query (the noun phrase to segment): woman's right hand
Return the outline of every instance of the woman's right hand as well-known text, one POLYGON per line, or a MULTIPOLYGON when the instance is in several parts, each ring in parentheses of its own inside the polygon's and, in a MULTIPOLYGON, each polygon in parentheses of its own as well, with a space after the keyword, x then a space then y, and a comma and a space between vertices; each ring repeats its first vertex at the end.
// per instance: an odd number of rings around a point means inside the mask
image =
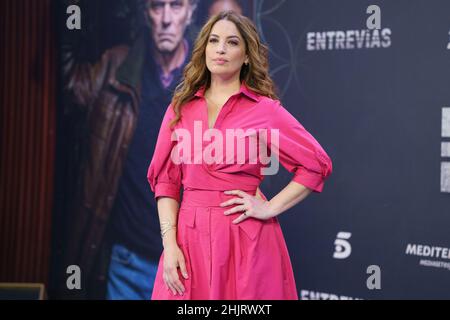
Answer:
POLYGON ((180 269, 181 273, 185 279, 188 279, 188 276, 184 257, 183 253, 180 248, 177 244, 173 244, 164 247, 163 275, 163 279, 168 289, 170 289, 174 295, 178 294, 183 296, 185 289, 179 278, 178 273, 178 266, 180 269))

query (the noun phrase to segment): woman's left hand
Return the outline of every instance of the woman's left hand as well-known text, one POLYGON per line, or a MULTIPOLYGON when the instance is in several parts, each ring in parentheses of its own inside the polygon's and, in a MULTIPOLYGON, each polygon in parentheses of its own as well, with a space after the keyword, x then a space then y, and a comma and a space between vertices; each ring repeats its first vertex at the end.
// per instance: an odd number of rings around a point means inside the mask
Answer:
POLYGON ((228 215, 236 213, 242 213, 237 219, 233 220, 233 223, 237 224, 248 218, 254 218, 262 220, 266 220, 271 218, 274 216, 271 210, 269 201, 264 200, 259 197, 251 195, 243 191, 239 190, 233 190, 229 191, 224 191, 225 194, 239 196, 228 200, 220 204, 221 207, 224 207, 236 204, 238 205, 224 212, 225 215, 228 215))

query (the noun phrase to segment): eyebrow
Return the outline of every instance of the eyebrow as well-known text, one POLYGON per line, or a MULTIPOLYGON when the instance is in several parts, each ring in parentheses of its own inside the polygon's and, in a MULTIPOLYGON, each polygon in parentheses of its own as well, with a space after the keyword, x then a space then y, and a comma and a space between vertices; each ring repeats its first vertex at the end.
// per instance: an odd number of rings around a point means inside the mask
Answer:
MULTIPOLYGON (((231 35, 233 36, 228 36, 227 39, 232 38, 236 38, 240 40, 240 37, 235 35, 231 35)), ((212 36, 219 37, 219 36, 215 34, 211 34, 210 36, 212 36)))

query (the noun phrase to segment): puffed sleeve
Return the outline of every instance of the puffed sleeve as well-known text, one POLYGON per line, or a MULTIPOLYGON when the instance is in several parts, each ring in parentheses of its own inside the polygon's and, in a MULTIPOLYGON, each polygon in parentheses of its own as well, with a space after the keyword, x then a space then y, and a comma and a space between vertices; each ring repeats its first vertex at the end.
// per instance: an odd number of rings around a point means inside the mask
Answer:
POLYGON ((170 197, 180 202, 180 191, 182 176, 181 165, 174 162, 171 158, 172 149, 176 146, 177 141, 172 141, 172 133, 174 129, 169 128, 169 123, 175 116, 171 103, 165 113, 159 132, 153 157, 148 169, 147 178, 149 182, 151 189, 155 194, 155 199, 164 196, 170 197))
MULTIPOLYGON (((270 148, 278 155, 278 159, 282 166, 290 172, 294 174, 292 181, 299 183, 311 189, 315 192, 322 192, 326 178, 332 173, 332 163, 330 158, 318 142, 302 125, 297 119, 284 108, 278 100, 275 100, 271 106, 272 107, 269 121, 269 130, 278 129, 279 135, 278 143, 274 143, 278 148, 270 148)), ((268 134, 268 142, 272 141, 271 134, 268 134)))

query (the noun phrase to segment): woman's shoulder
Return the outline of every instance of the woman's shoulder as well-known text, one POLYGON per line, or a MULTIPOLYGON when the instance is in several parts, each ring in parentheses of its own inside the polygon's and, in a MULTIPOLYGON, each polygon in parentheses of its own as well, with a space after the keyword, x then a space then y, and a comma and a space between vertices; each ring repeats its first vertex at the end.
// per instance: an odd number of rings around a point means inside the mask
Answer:
POLYGON ((281 106, 281 104, 280 100, 272 98, 267 96, 259 95, 258 97, 259 99, 258 106, 260 106, 269 110, 275 110, 281 106))

